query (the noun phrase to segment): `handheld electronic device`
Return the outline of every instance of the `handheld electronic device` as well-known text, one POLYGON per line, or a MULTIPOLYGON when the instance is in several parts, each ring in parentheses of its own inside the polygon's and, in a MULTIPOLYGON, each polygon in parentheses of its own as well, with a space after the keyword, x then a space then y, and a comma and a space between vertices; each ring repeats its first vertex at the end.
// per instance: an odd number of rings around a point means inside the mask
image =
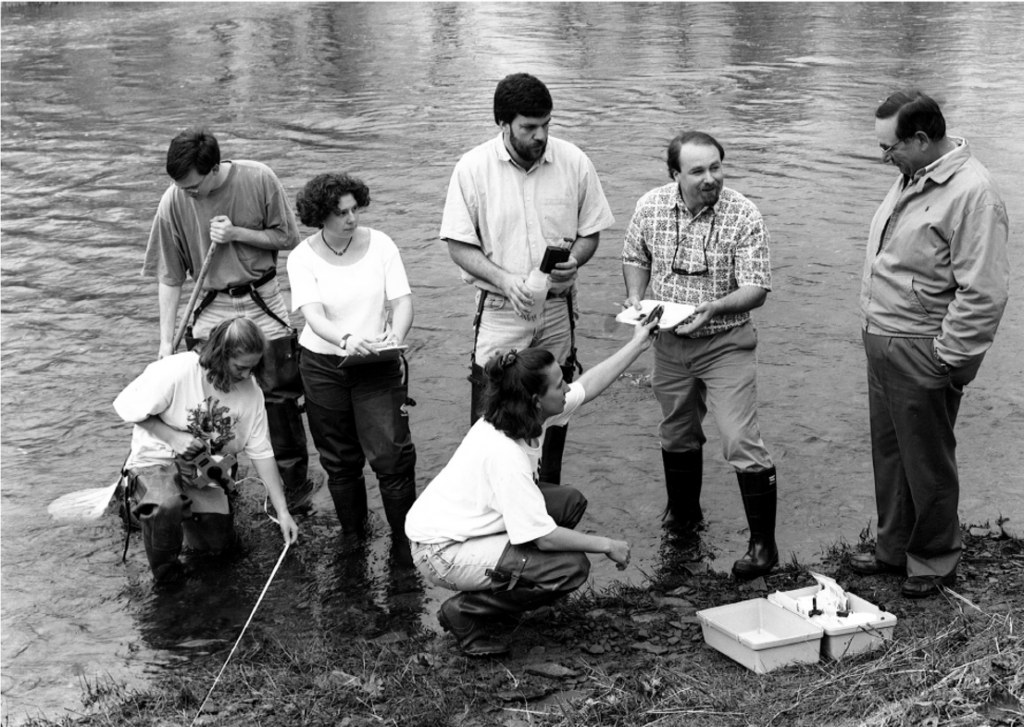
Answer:
POLYGON ((542 273, 550 274, 557 264, 568 261, 571 249, 553 245, 549 245, 546 249, 539 268, 542 273))

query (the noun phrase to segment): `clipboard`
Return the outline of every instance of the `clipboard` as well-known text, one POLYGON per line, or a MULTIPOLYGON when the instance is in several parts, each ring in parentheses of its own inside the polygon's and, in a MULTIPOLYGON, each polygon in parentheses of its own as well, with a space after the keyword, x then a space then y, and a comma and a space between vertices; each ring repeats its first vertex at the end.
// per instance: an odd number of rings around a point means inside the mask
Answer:
POLYGON ((660 327, 664 329, 674 328, 680 324, 695 313, 695 306, 670 302, 650 300, 642 300, 640 312, 633 308, 628 308, 620 312, 614 319, 619 322, 636 325, 642 322, 659 304, 664 310, 660 322, 660 327))
POLYGON ((359 365, 379 363, 389 361, 397 361, 408 348, 408 346, 403 344, 379 348, 375 354, 361 356, 351 355, 343 357, 341 362, 338 366, 339 369, 357 366, 359 365))

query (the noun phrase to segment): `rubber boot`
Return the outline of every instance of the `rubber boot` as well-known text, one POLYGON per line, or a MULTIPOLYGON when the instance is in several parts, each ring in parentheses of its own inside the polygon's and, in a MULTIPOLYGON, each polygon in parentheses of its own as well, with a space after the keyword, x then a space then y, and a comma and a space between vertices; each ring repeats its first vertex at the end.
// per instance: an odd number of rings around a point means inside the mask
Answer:
POLYGON ((777 497, 776 469, 773 467, 765 471, 753 473, 738 472, 737 476, 750 532, 748 552, 733 564, 732 572, 737 579, 747 580, 766 575, 779 563, 779 557, 775 536, 777 497))
POLYGON ((681 452, 670 452, 663 449, 662 453, 667 494, 667 504, 662 519, 666 526, 674 530, 681 531, 692 529, 703 521, 703 513, 700 504, 700 496, 702 487, 703 459, 702 448, 681 452))
POLYGON ((178 556, 182 551, 183 535, 182 521, 190 501, 184 494, 170 496, 159 504, 150 503, 142 504, 134 510, 139 519, 144 547, 156 583, 169 583, 179 578, 184 570, 178 556))
POLYGON ((308 479, 308 463, 309 457, 305 430, 297 402, 294 398, 281 401, 265 401, 269 432, 276 462, 282 481, 289 511, 293 516, 308 513, 312 506, 312 498, 316 490, 315 484, 308 479))
POLYGON ((484 617, 490 615, 482 604, 477 604, 478 597, 489 592, 462 592, 444 601, 437 614, 439 622, 443 629, 454 636, 464 654, 474 657, 493 656, 504 654, 510 650, 506 642, 490 637, 484 625, 484 617))
POLYGON ((346 541, 352 543, 366 538, 366 520, 368 512, 365 479, 361 476, 343 480, 328 479, 328 487, 341 527, 343 536, 346 541))
POLYGON ((540 462, 539 481, 555 485, 561 485, 561 471, 563 454, 567 435, 567 425, 549 427, 545 432, 545 437, 540 462))
POLYGON ((392 532, 393 537, 405 538, 405 522, 406 516, 416 499, 415 476, 413 469, 397 474, 378 474, 377 478, 386 517, 392 532))

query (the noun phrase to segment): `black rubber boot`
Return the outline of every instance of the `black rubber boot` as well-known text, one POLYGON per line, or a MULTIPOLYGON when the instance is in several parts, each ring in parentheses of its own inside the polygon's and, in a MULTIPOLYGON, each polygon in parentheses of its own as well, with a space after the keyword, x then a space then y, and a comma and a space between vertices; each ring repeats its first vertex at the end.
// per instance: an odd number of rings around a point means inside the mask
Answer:
POLYGON ((561 485, 561 472, 563 455, 567 434, 567 425, 549 427, 546 431, 540 462, 540 468, 539 477, 540 481, 555 485, 561 485))
POLYGON ((462 592, 445 601, 438 612, 438 620, 443 629, 454 636, 464 654, 475 657, 494 656, 507 653, 509 648, 507 643, 490 637, 484 625, 484 617, 495 614, 490 613, 483 603, 477 603, 478 597, 489 592, 462 592))
POLYGON ((405 524, 406 516, 416 499, 414 477, 407 475, 378 477, 385 515, 391 529, 393 538, 406 538, 405 531, 405 524))
POLYGON ((190 500, 184 495, 180 494, 169 497, 159 504, 149 503, 141 505, 134 510, 139 520, 144 548, 156 583, 169 583, 179 578, 184 570, 178 556, 182 551, 183 537, 182 520, 190 500))
POLYGON ((365 479, 361 477, 342 480, 328 480, 328 488, 334 504, 338 519, 341 525, 342 533, 346 540, 363 540, 366 535, 366 520, 368 512, 365 479))
POLYGON ((779 563, 779 556, 775 536, 777 497, 776 469, 773 467, 765 471, 753 473, 737 473, 738 479, 750 532, 748 552, 733 564, 732 573, 738 579, 747 580, 766 575, 779 563))
POLYGON ((668 528, 681 531, 692 529, 704 520, 700 500, 702 487, 703 459, 702 449, 681 452, 671 452, 662 450, 666 487, 668 498, 666 508, 663 514, 663 521, 668 528))
POLYGON ((289 512, 294 516, 306 513, 312 508, 312 496, 316 489, 315 485, 308 479, 308 454, 306 434, 299 408, 296 399, 288 399, 281 401, 266 401, 265 405, 271 442, 279 472, 281 476, 289 512))

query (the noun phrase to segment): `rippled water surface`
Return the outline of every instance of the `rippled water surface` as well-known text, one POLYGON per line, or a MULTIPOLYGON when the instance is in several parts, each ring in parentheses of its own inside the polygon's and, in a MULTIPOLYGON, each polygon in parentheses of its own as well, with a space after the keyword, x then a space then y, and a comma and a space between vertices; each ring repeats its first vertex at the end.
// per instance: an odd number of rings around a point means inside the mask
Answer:
MULTIPOLYGON (((895 173, 881 164, 873 131, 873 108, 896 86, 918 85, 941 99, 953 134, 965 136, 1001 184, 1014 231, 1022 228, 1024 197, 1017 179, 1024 162, 1020 69, 1024 63, 1024 6, 1016 4, 235 4, 86 4, 4 5, 2 20, 2 499, 3 715, 11 719, 83 710, 83 686, 107 678, 143 686, 153 672, 234 640, 279 552, 279 542, 255 514, 247 519, 247 548, 229 563, 211 563, 173 595, 152 592, 140 546, 120 565, 121 535, 113 518, 86 525, 51 522, 45 505, 63 493, 110 483, 126 451, 129 434, 109 403, 157 352, 156 283, 138 275, 153 212, 168 181, 162 167, 167 143, 180 128, 201 121, 216 130, 225 156, 268 162, 292 194, 314 173, 346 168, 368 180, 374 200, 363 221, 390 234, 401 246, 418 309, 410 358, 420 487, 442 467, 465 430, 472 291, 462 285, 437 235, 449 175, 458 155, 496 133, 490 108, 495 82, 509 72, 528 70, 547 82, 556 101, 552 132, 581 146, 596 164, 617 221, 582 276, 581 357, 589 365, 611 353, 628 334, 606 322, 623 296, 618 251, 634 203, 643 192, 664 182, 663 145, 678 128, 699 127, 714 133, 727 148, 727 183, 756 200, 771 230, 774 291, 754 317, 760 333, 760 424, 780 470, 780 548, 807 562, 836 540, 854 541, 873 516, 864 366, 858 331, 857 297, 866 226, 895 173)), ((634 544, 634 567, 622 574, 595 558, 596 585, 625 577, 637 583, 660 566, 658 517, 664 497, 657 431, 658 410, 649 389, 623 380, 573 420, 564 479, 581 486, 592 502, 584 528, 627 538, 634 544)), ((1024 286, 1017 275, 999 337, 960 411, 961 515, 967 520, 1024 519, 1024 385, 1024 286)), ((381 536, 361 561, 299 550, 286 563, 260 617, 289 639, 311 625, 371 634, 403 623, 430 626, 441 594, 394 577, 381 536)), ((723 569, 744 548, 745 526, 735 480, 719 454, 712 425, 706 470, 707 543, 723 569)), ((331 513, 306 523, 306 534, 330 543, 331 513)), ((1019 232, 1014 232, 1010 264, 1024 270, 1019 232)), ((631 370, 634 381, 647 373, 648 358, 631 370)))

